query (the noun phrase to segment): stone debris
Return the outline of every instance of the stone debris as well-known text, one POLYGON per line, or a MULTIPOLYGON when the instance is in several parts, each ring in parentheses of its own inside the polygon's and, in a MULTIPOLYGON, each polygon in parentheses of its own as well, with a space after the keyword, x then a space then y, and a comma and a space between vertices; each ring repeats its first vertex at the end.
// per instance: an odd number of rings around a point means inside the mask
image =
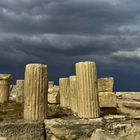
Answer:
POLYGON ((54 87, 54 81, 49 81, 48 84, 48 89, 50 89, 54 87))
POLYGON ((75 139, 76 140, 86 138, 90 138, 93 131, 96 129, 101 127, 103 122, 102 123, 102 119, 98 118, 98 119, 67 119, 58 119, 44 120, 46 132, 48 139, 48 140, 52 140, 53 136, 60 140, 63 139, 67 140, 71 140, 75 139))
POLYGON ((102 119, 103 118, 93 119, 58 119, 44 120, 47 137, 48 138, 47 140, 71 140, 129 140, 129 138, 133 139, 134 140, 140 140, 137 138, 140 138, 140 121, 134 121, 126 120, 128 119, 124 116, 114 115, 108 115, 110 116, 106 116, 106 120, 102 119), (113 120, 114 117, 114 122, 113 120))
POLYGON ((102 129, 96 129, 92 134, 92 135, 90 140, 124 140, 120 138, 119 138, 113 134, 112 134, 109 132, 102 129))
POLYGON ((60 102, 60 97, 59 90, 59 86, 54 85, 53 87, 51 86, 48 90, 48 103, 53 104, 59 104, 60 102))

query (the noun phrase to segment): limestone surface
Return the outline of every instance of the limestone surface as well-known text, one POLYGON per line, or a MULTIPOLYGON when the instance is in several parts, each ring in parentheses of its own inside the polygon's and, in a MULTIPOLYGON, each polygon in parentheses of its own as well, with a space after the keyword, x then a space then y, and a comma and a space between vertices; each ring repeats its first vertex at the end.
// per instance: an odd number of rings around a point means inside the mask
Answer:
POLYGON ((39 64, 29 64, 27 65, 26 66, 25 72, 24 89, 24 119, 28 121, 36 121, 40 120, 40 121, 45 119, 46 117, 47 119, 47 111, 48 87, 48 80, 47 65, 39 64))
POLYGON ((125 114, 127 114, 134 117, 139 116, 140 116, 140 92, 116 92, 117 99, 118 109, 119 112, 125 114))
POLYGON ((101 108, 104 107, 117 107, 117 99, 115 93, 116 92, 100 92, 98 93, 99 95, 99 105, 101 108))
POLYGON ((114 81, 113 77, 108 77, 104 78, 99 78, 98 81, 98 92, 113 92, 114 82, 114 81))
POLYGON ((124 140, 119 138, 113 134, 111 134, 111 133, 106 131, 102 129, 97 129, 92 133, 91 140, 124 140))
POLYGON ((77 84, 78 100, 78 116, 81 118, 96 118, 100 116, 99 102, 98 98, 97 81, 96 63, 95 62, 91 62, 87 61, 88 62, 82 62, 76 63, 76 80, 77 84))
POLYGON ((140 120, 127 120, 129 119, 122 115, 109 115, 103 118, 89 119, 56 119, 44 120, 47 138, 47 140, 131 140, 131 139, 135 140, 139 140, 140 136, 140 120))
POLYGON ((60 140, 64 139, 65 140, 85 140, 89 139, 90 140, 91 135, 94 130, 101 127, 102 125, 102 120, 101 118, 93 119, 63 119, 57 118, 59 119, 44 120, 46 132, 48 140, 53 140, 54 138, 60 140))

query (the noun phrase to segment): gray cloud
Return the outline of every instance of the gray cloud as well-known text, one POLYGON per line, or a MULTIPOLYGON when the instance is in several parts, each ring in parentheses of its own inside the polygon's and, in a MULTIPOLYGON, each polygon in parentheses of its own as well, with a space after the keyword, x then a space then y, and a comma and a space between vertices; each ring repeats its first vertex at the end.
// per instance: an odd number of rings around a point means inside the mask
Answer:
MULTIPOLYGON (((133 1, 129 0, 82 0, 10 0, 1 0, 0 3, 0 58, 0 65, 1 69, 0 72, 10 72, 14 73, 16 78, 23 77, 25 63, 39 62, 37 63, 46 63, 49 65, 50 75, 50 79, 57 79, 62 76, 67 76, 74 73, 74 63, 80 61, 89 60, 96 61, 99 71, 99 76, 113 76, 117 79, 116 83, 122 83, 117 85, 116 84, 116 89, 123 89, 127 90, 127 85, 131 85, 126 79, 128 78, 132 66, 134 70, 139 72, 140 68, 137 64, 140 59, 139 39, 140 33, 140 1, 138 0, 133 1), (126 86, 123 87, 122 81, 124 81, 126 86), (120 74, 121 78, 117 78, 120 74)), ((140 74, 137 72, 130 78, 137 82, 138 76, 140 79, 140 74)), ((133 89, 140 90, 132 82, 132 86, 128 86, 133 89)))

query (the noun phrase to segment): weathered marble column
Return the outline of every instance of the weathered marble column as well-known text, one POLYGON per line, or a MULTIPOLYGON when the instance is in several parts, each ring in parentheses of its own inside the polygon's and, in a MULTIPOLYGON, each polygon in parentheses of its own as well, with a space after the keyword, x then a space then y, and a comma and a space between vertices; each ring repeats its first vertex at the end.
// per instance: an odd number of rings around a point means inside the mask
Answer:
POLYGON ((0 103, 3 103, 8 101, 9 100, 10 90, 10 82, 12 78, 12 75, 10 74, 0 74, 0 103))
POLYGON ((17 80, 16 83, 16 102, 19 103, 23 103, 24 101, 24 80, 17 80))
POLYGON ((70 83, 70 106, 71 110, 75 113, 77 113, 78 101, 77 99, 78 97, 76 83, 76 76, 71 76, 69 77, 70 83))
POLYGON ((76 64, 76 79, 77 83, 78 99, 78 116, 82 118, 96 118, 100 116, 99 101, 98 97, 97 84, 96 64, 95 62, 91 62, 87 61, 88 62, 80 62, 76 64))
POLYGON ((44 120, 47 116, 47 103, 48 85, 48 80, 47 65, 39 64, 30 64, 26 65, 25 73, 24 88, 24 119, 28 121, 40 121, 44 120))
POLYGON ((59 81, 60 95, 60 105, 63 107, 70 107, 70 87, 69 78, 60 78, 59 81))

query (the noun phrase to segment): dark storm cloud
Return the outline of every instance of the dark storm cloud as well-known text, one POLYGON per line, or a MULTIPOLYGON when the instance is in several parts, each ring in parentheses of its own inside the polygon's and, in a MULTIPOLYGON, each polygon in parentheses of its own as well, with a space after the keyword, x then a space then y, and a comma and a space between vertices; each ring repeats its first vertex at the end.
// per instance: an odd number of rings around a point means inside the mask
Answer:
MULTIPOLYGON (((67 0, 1 0, 0 3, 0 65, 0 72, 10 72, 14 73, 16 78, 23 77, 24 69, 26 63, 47 63, 49 66, 50 74, 50 79, 58 79, 59 76, 67 76, 74 73, 74 63, 78 61, 91 60, 97 62, 99 76, 113 76, 117 79, 116 83, 120 83, 115 86, 119 89, 126 89, 127 85, 131 85, 126 80, 129 76, 131 66, 135 71, 139 71, 140 67, 136 65, 140 60, 140 51, 139 47, 140 41, 139 37, 140 35, 140 0, 131 1, 133 0, 67 0), (121 81, 124 81, 125 85, 124 87, 121 81), (122 78, 118 78, 120 74, 122 78)), ((138 78, 140 74, 137 72, 131 77, 131 81, 135 81, 138 82, 138 78)), ((133 83, 130 88, 138 90, 138 89, 133 83)))
POLYGON ((46 33, 80 34, 104 34, 121 33, 117 28, 122 25, 128 25, 133 23, 139 12, 139 8, 133 9, 127 8, 124 6, 126 3, 121 2, 117 5, 112 5, 106 1, 100 2, 90 0, 86 2, 81 0, 71 0, 73 1, 65 0, 55 1, 33 0, 29 2, 27 1, 19 1, 15 0, 9 1, 5 0, 0 2, 1 7, 0 10, 0 18, 2 19, 1 26, 5 30, 13 32, 28 33, 46 33))

